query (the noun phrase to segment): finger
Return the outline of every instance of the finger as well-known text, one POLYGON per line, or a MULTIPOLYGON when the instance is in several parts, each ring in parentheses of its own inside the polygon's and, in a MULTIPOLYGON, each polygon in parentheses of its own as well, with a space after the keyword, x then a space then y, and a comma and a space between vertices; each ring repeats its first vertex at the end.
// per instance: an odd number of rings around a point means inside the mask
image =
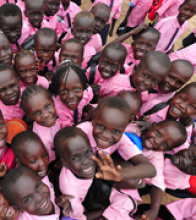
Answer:
POLYGON ((117 165, 116 169, 119 171, 123 168, 119 165, 117 165))
POLYGON ((98 172, 95 174, 95 175, 97 179, 102 179, 103 177, 102 173, 98 172))
POLYGON ((101 160, 104 166, 105 164, 107 166, 108 165, 108 161, 106 157, 100 149, 98 152, 98 153, 101 160))
POLYGON ((63 209, 63 213, 65 216, 69 216, 69 215, 71 211, 71 207, 70 206, 68 207, 63 209))
POLYGON ((95 156, 93 154, 92 158, 97 164, 99 167, 100 169, 103 165, 103 164, 101 160, 95 156))
POLYGON ((109 156, 111 155, 106 155, 105 157, 109 166, 112 168, 116 168, 115 167, 114 163, 111 157, 109 156))

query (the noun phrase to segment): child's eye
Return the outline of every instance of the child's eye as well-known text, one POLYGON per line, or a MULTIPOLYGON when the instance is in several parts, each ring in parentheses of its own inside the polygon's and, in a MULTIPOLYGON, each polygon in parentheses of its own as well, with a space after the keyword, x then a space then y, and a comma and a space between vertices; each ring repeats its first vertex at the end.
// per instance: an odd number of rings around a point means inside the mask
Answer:
POLYGON ((37 69, 35 68, 30 69, 31 72, 37 71, 37 69))
POLYGON ((39 181, 36 186, 37 189, 40 189, 42 187, 42 183, 43 182, 39 181))
POLYGON ((147 77, 149 76, 143 73, 143 75, 145 78, 149 78, 147 77))
POLYGON ((117 69, 119 67, 116 65, 112 65, 112 69, 117 69))
POLYGON ((24 202, 26 203, 24 204, 26 204, 30 203, 32 198, 31 197, 27 197, 29 198, 26 198, 24 202))
POLYGON ((44 51, 45 50, 41 49, 37 51, 40 53, 43 53, 44 51))
POLYGON ((165 149, 169 149, 170 148, 168 144, 165 142, 164 141, 163 146, 165 149))
POLYGON ((34 112, 33 115, 35 116, 39 116, 41 114, 40 111, 36 111, 38 112, 34 112))
POLYGON ((75 88, 74 91, 76 92, 80 92, 81 90, 81 88, 75 88))
POLYGON ((60 93, 64 95, 65 94, 67 94, 67 91, 66 90, 62 90, 60 93))
POLYGON ((8 34, 9 32, 10 34, 10 29, 5 29, 4 32, 8 34))
POLYGON ((92 149, 88 149, 87 152, 88 155, 94 154, 93 153, 92 149))
POLYGON ((156 133, 159 138, 161 135, 161 134, 157 129, 156 133))
POLYGON ((75 157, 71 158, 71 161, 75 161, 78 160, 78 157, 75 157))
POLYGON ((42 157, 44 158, 48 156, 47 152, 43 153, 42 157))
POLYGON ((52 50, 47 51, 50 53, 51 53, 55 52, 52 50))
POLYGON ((191 108, 196 109, 194 105, 190 104, 191 108))
POLYGON ((168 76, 170 79, 174 79, 174 77, 170 75, 168 76))
POLYGON ((104 129, 104 126, 100 124, 97 124, 97 125, 100 129, 104 129))
POLYGON ((181 96, 180 95, 180 99, 184 101, 186 100, 181 96))
POLYGON ((15 87, 17 84, 15 83, 13 84, 11 84, 10 87, 11 88, 15 87))
POLYGON ((47 110, 49 108, 51 104, 47 104, 45 107, 47 110))
POLYGON ((195 157, 192 151, 190 154, 190 159, 193 160, 195 159, 195 157))
POLYGON ((103 60, 102 62, 101 60, 101 64, 105 66, 108 64, 107 61, 103 60))
POLYGON ((113 130, 112 132, 115 134, 119 134, 122 133, 118 130, 113 130))
POLYGON ((28 163, 33 164, 37 161, 36 160, 32 160, 28 163))

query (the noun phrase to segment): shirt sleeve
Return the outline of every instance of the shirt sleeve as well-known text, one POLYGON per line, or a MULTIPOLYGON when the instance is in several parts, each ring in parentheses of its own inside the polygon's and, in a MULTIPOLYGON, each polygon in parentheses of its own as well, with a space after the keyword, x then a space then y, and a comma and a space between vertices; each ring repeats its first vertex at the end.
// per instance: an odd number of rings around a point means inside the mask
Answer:
POLYGON ((119 0, 119 4, 114 14, 114 17, 112 18, 117 19, 120 17, 121 12, 122 0, 119 0))

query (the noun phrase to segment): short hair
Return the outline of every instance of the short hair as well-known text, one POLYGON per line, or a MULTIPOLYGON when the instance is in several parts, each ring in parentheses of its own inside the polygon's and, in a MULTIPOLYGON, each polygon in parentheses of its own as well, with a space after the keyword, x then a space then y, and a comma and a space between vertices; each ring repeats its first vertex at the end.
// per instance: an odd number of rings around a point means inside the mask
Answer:
MULTIPOLYGON (((65 75, 67 74, 67 75, 66 79, 67 79, 69 73, 72 68, 76 73, 80 79, 84 90, 86 89, 88 84, 88 80, 86 76, 84 71, 79 65, 74 62, 69 60, 64 60, 66 61, 61 62, 60 66, 58 66, 57 70, 56 70, 50 86, 50 92, 54 95, 56 96, 60 94, 59 93, 60 84, 65 75)), ((66 82, 66 80, 65 79, 65 84, 66 82)))
POLYGON ((15 199, 13 188, 15 184, 19 181, 21 177, 25 174, 31 173, 37 176, 35 172, 32 171, 32 170, 25 166, 19 166, 9 171, 6 175, 3 181, 2 186, 2 190, 3 194, 8 201, 13 205, 17 205, 15 199))
POLYGON ((19 57, 23 57, 30 56, 34 58, 36 62, 36 60, 35 56, 31 51, 27 50, 23 49, 25 50, 20 50, 15 56, 15 70, 16 68, 16 64, 19 57))
POLYGON ((101 57, 102 55, 103 57, 104 52, 109 48, 111 48, 115 50, 117 50, 123 52, 124 55, 122 61, 123 59, 123 65, 124 63, 127 55, 127 51, 125 47, 126 46, 124 46, 120 43, 113 42, 108 44, 107 44, 103 50, 101 57))
POLYGON ((74 28, 75 26, 76 25, 79 18, 84 17, 88 17, 92 19, 94 23, 94 17, 92 13, 88 11, 79 11, 81 12, 77 13, 74 19, 74 28))
POLYGON ((1 63, 0 66, 0 75, 2 71, 11 70, 17 78, 17 74, 13 67, 5 63, 1 63))
POLYGON ((137 38, 138 37, 142 34, 145 33, 151 33, 157 35, 157 40, 161 39, 160 38, 160 34, 158 30, 156 28, 152 27, 148 27, 148 28, 143 30, 134 36, 135 41, 137 38))
POLYGON ((69 138, 73 138, 79 135, 85 138, 88 143, 90 144, 89 140, 85 132, 84 133, 81 129, 74 126, 67 126, 57 132, 54 139, 54 145, 55 151, 58 157, 63 158, 64 158, 64 150, 63 150, 65 146, 61 142, 69 138))
POLYGON ((185 86, 179 91, 175 94, 178 94, 185 91, 186 90, 192 87, 195 87, 196 89, 196 82, 193 82, 189 83, 185 86))
POLYGON ((95 116, 97 115, 100 109, 100 108, 105 107, 111 108, 113 109, 117 109, 125 113, 129 114, 129 118, 131 115, 131 110, 129 106, 126 101, 125 101, 119 97, 115 96, 117 97, 107 97, 103 99, 99 102, 97 107, 96 110, 95 116))
POLYGON ((5 4, 0 7, 0 25, 1 27, 1 22, 3 15, 4 17, 15 16, 20 16, 21 20, 22 23, 22 12, 20 8, 17 5, 9 3, 7 4, 5 4))
POLYGON ((43 28, 41 28, 36 32, 35 37, 35 44, 36 44, 38 36, 43 36, 49 38, 54 37, 56 42, 57 40, 57 34, 56 33, 53 29, 45 27, 43 28))
POLYGON ((173 64, 178 64, 179 63, 189 68, 190 70, 190 75, 192 76, 194 72, 194 67, 190 61, 182 59, 177 59, 179 60, 175 60, 171 62, 171 66, 173 64))
POLYGON ((91 12, 93 12, 97 9, 100 8, 106 11, 108 11, 109 15, 110 13, 110 7, 107 5, 103 3, 100 3, 95 5, 91 8, 91 12))
POLYGON ((34 1, 30 0, 25 0, 25 7, 26 11, 27 9, 31 4, 31 3, 35 4, 37 2, 41 3, 42 2, 44 8, 44 0, 32 0, 34 1))
POLYGON ((28 86, 23 92, 21 98, 21 102, 20 106, 23 110, 25 112, 28 114, 26 107, 26 103, 27 99, 36 94, 41 93, 39 92, 43 92, 52 100, 50 101, 54 102, 51 95, 49 91, 47 90, 42 86, 34 85, 35 84, 28 86))
POLYGON ((78 44, 81 48, 82 52, 82 56, 83 56, 84 50, 84 46, 83 45, 78 39, 74 38, 69 38, 71 39, 66 40, 62 46, 63 46, 68 43, 73 43, 78 44))
POLYGON ((195 1, 193 0, 186 0, 178 7, 180 7, 186 4, 190 1, 195 1))
POLYGON ((21 156, 21 148, 27 148, 29 143, 35 141, 37 141, 42 142, 39 136, 35 133, 31 131, 24 131, 19 133, 12 139, 11 146, 11 147, 15 155, 15 157, 19 159, 21 156))
POLYGON ((118 93, 117 96, 121 98, 122 97, 126 95, 128 95, 132 97, 132 99, 137 100, 140 104, 140 108, 142 104, 142 100, 140 94, 136 92, 126 91, 122 91, 118 93))

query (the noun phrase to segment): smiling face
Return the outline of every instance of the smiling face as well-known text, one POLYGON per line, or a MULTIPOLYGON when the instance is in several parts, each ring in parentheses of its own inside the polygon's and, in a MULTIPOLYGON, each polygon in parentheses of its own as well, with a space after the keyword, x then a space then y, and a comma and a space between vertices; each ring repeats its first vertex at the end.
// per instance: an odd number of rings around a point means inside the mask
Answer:
POLYGON ((73 33, 74 38, 78 39, 83 45, 86 45, 91 38, 93 33, 93 27, 94 23, 92 18, 87 16, 83 16, 85 17, 79 17, 75 23, 74 21, 74 26, 72 30, 72 35, 73 33))
POLYGON ((13 71, 9 69, 5 70, 0 72, 0 100, 6 105, 16 105, 18 102, 20 95, 20 86, 19 81, 13 71))
POLYGON ((75 62, 76 63, 81 66, 83 60, 82 47, 80 45, 73 42, 65 43, 67 42, 65 42, 62 47, 61 51, 60 52, 59 59, 60 63, 65 60, 71 60, 75 62))
POLYGON ((66 78, 67 72, 65 75, 62 79, 60 84, 59 93, 60 98, 63 103, 71 110, 76 110, 77 107, 83 96, 83 87, 80 79, 76 73, 73 69, 70 69, 69 76, 68 74, 67 80, 66 78), (65 79, 66 80, 66 84, 65 81, 65 79))
POLYGON ((49 215, 54 214, 54 205, 50 199, 50 191, 47 185, 46 185, 42 182, 40 177, 38 177, 36 173, 34 173, 29 171, 25 173, 24 173, 20 178, 14 185, 12 190, 14 195, 15 203, 19 209, 23 210, 27 212, 32 215, 36 215, 40 216, 45 215, 49 215))
POLYGON ((94 117, 92 122, 93 128, 93 136, 99 148, 105 149, 119 142, 128 123, 130 118, 130 116, 127 112, 123 112, 120 110, 102 106, 98 111, 94 117))
POLYGON ((60 0, 46 0, 45 3, 44 9, 44 13, 48 16, 54 16, 58 11, 60 7, 60 0))
POLYGON ((187 89, 185 89, 175 94, 175 95, 171 101, 170 100, 168 112, 168 117, 171 117, 177 119, 177 118, 186 117, 193 115, 196 115, 196 95, 195 97, 196 92, 196 88, 194 87, 187 87, 187 89))
POLYGON ((194 147, 190 147, 192 148, 182 150, 172 156, 171 160, 172 164, 178 168, 178 169, 187 174, 196 176, 196 148, 194 147))
POLYGON ((196 14, 196 2, 193 0, 191 0, 189 1, 184 4, 182 4, 179 8, 178 20, 180 25, 182 25, 185 21, 189 19, 196 14))
POLYGON ((42 142, 39 140, 34 139, 34 140, 29 141, 26 143, 22 143, 20 144, 24 146, 19 146, 20 154, 20 158, 16 158, 16 161, 18 165, 26 166, 28 167, 35 172, 39 176, 42 178, 43 178, 47 175, 49 162, 49 157, 47 152, 42 142))
POLYGON ((94 154, 92 149, 86 137, 80 136, 82 135, 77 135, 76 137, 72 137, 62 141, 63 143, 60 144, 64 145, 64 159, 61 159, 62 162, 64 166, 72 171, 78 178, 85 179, 89 179, 94 177, 96 169, 96 165, 92 157, 94 154))
POLYGON ((12 16, 4 17, 6 16, 1 16, 1 30, 6 36, 9 40, 11 44, 16 44, 20 37, 21 37, 22 31, 22 17, 19 15, 15 15, 17 16, 12 16))
POLYGON ((9 41, 4 34, 0 34, 0 63, 5 63, 9 65, 13 64, 12 63, 13 52, 12 47, 9 41))
POLYGON ((137 36, 137 37, 133 43, 132 46, 134 54, 134 58, 137 60, 141 60, 144 54, 150 51, 155 50, 156 46, 158 43, 158 35, 154 33, 149 32, 145 32, 137 36))
POLYGON ((35 84, 37 80, 37 68, 36 61, 34 56, 26 55, 27 56, 22 56, 17 58, 15 64, 16 71, 19 77, 22 82, 29 86, 30 85, 35 84))
POLYGON ((173 92, 181 88, 191 77, 193 73, 190 67, 183 64, 184 63, 179 63, 173 62, 171 65, 169 72, 165 78, 160 82, 158 86, 160 91, 162 94, 166 94, 172 92, 173 92))
POLYGON ((5 123, 5 121, 3 117, 2 113, 0 113, 0 149, 4 148, 6 144, 6 140, 7 134, 8 132, 7 127, 5 123))
POLYGON ((36 93, 27 99, 25 105, 27 113, 30 118, 35 121, 40 125, 46 127, 52 127, 55 125, 56 121, 56 112, 54 104, 54 101, 47 95, 45 91, 41 91, 38 93, 36 93))
POLYGON ((156 125, 152 128, 146 133, 144 138, 142 139, 142 143, 143 147, 149 150, 162 151, 170 150, 183 144, 184 139, 182 136, 182 134, 176 126, 170 123, 172 122, 169 121, 167 122, 166 122, 159 124, 156 125))
POLYGON ((107 79, 114 76, 120 69, 123 64, 123 61, 124 55, 123 51, 116 50, 112 48, 107 48, 103 53, 101 57, 100 58, 99 62, 98 69, 102 78, 105 79, 107 79))
POLYGON ((47 65, 53 58, 55 53, 56 43, 56 38, 51 36, 52 37, 47 37, 40 35, 39 34, 36 38, 35 47, 36 52, 39 60, 42 65, 47 65))

